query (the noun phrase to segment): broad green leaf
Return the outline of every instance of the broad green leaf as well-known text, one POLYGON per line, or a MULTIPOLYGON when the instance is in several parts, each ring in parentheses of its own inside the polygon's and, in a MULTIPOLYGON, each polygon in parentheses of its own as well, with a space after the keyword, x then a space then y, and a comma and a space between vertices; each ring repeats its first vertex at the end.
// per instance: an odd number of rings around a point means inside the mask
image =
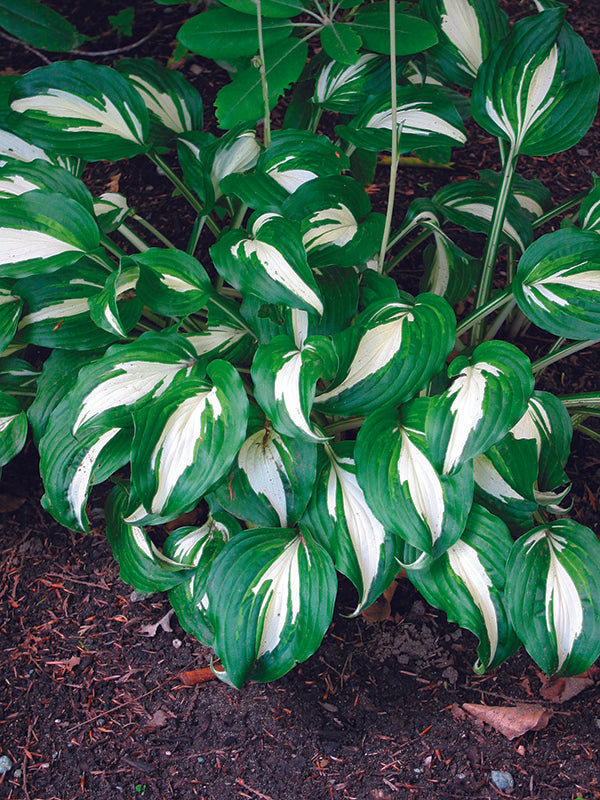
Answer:
POLYGON ((443 70, 447 80, 467 87, 471 87, 481 64, 498 44, 508 33, 508 17, 498 6, 497 0, 420 0, 420 12, 435 26, 440 38, 440 43, 433 49, 432 54, 443 70))
MULTIPOLYGON (((177 39, 188 49, 205 57, 217 60, 226 59, 237 59, 244 56, 250 57, 258 53, 259 47, 256 20, 249 16, 230 9, 219 8, 205 11, 192 17, 184 23, 177 33, 177 39)), ((286 19, 262 19, 264 47, 269 47, 283 40, 291 35, 293 28, 291 23, 286 19)))
POLYGON ((22 304, 22 298, 18 295, 13 294, 12 290, 6 285, 0 284, 0 353, 2 353, 12 341, 17 329, 17 324, 21 314, 22 304))
POLYGON ((36 160, 42 160, 52 162, 53 160, 50 154, 8 130, 0 129, 0 159, 8 158, 26 162, 36 160))
POLYGON ((137 285, 138 295, 146 305, 159 313, 171 316, 185 316, 200 310, 206 303, 207 298, 212 292, 211 282, 203 266, 194 257, 180 250, 156 248, 151 248, 144 252, 131 257, 131 261, 139 267, 140 275, 137 285))
POLYGON ((135 265, 124 265, 117 270, 111 273, 107 279, 101 292, 90 297, 88 301, 91 319, 101 329, 117 337, 125 338, 140 318, 143 305, 142 301, 137 295, 130 297, 136 291, 139 275, 139 268, 135 265))
POLYGON ((337 359, 329 337, 318 336, 307 338, 300 348, 289 337, 281 335, 274 338, 267 344, 259 346, 253 362, 251 372, 255 390, 255 399, 278 433, 313 443, 323 441, 328 438, 324 433, 316 429, 309 418, 313 403, 317 381, 322 378, 327 379, 336 371, 337 359))
POLYGON ((318 409, 341 415, 366 414, 385 405, 398 405, 416 395, 442 367, 454 344, 455 318, 450 306, 443 299, 431 294, 421 294, 415 300, 381 301, 371 304, 357 319, 353 327, 334 338, 335 347, 340 356, 340 370, 335 380, 314 399, 318 409))
POLYGON ((362 40, 359 34, 354 31, 351 27, 344 23, 332 22, 323 27, 320 34, 320 39, 323 49, 327 55, 335 61, 341 64, 350 65, 355 64, 359 58, 358 51, 362 44, 362 40))
POLYGON ((4 356, 0 361, 0 389, 13 396, 19 397, 22 407, 30 412, 33 398, 38 395, 38 383, 41 373, 24 360, 16 357, 4 356))
POLYGON ((24 446, 27 436, 28 423, 26 415, 18 401, 10 395, 0 391, 0 468, 8 463, 24 446))
MULTIPOLYGON (((217 117, 221 128, 229 129, 242 122, 252 123, 263 117, 265 112, 265 104, 263 99, 260 67, 252 65, 236 74, 232 82, 221 89, 217 95, 216 108, 217 117)), ((290 46, 272 45, 265 49, 265 73, 269 91, 268 100, 269 110, 274 107, 285 90, 298 79, 304 67, 308 53, 307 42, 295 38, 290 46)))
POLYGON ((600 232, 600 184, 596 180, 593 186, 589 193, 581 204, 578 215, 578 220, 581 227, 584 230, 600 232))
POLYGON ((398 412, 394 409, 385 409, 371 414, 363 424, 358 434, 355 453, 358 479, 370 507, 387 530, 401 537, 414 547, 436 558, 457 541, 465 526, 473 495, 473 475, 471 466, 467 464, 451 475, 443 475, 432 462, 427 440, 414 429, 416 423, 420 432, 424 430, 428 404, 424 397, 407 404, 398 412))
POLYGON ((573 227, 559 230, 542 237, 532 244, 522 256, 512 287, 517 304, 525 316, 541 328, 561 337, 579 340, 598 338, 600 334, 600 241, 596 232, 582 231, 573 227))
POLYGON ((104 159, 111 161, 130 157, 145 152, 149 125, 147 109, 134 87, 128 80, 111 68, 82 61, 67 62, 63 61, 35 69, 23 77, 15 84, 11 97, 11 108, 14 113, 10 119, 14 132, 41 147, 51 149, 65 155, 81 157, 89 161, 104 159))
MULTIPOLYGON (((303 12, 305 7, 302 0, 261 0, 260 4, 261 12, 261 16, 267 18, 278 18, 285 19, 293 17, 303 12)), ((255 17, 257 16, 257 2, 254 0, 223 0, 224 5, 236 10, 237 11, 255 17)))
POLYGON ((579 141, 591 125, 597 109, 600 81, 593 57, 581 38, 563 21, 566 7, 554 8, 516 22, 507 38, 495 48, 479 70, 472 92, 472 109, 475 120, 491 134, 508 140, 514 152, 538 156, 548 155, 568 149, 579 141))
POLYGON ((25 277, 51 272, 62 266, 72 264, 80 259, 82 255, 94 251, 99 245, 99 231, 96 223, 90 212, 71 198, 53 193, 47 193, 40 190, 26 193, 17 197, 0 199, 0 274, 4 277, 25 277))
POLYGON ((218 272, 237 289, 254 294, 271 303, 281 302, 297 308, 322 314, 323 307, 314 278, 308 266, 299 228, 296 224, 277 214, 255 215, 250 221, 251 234, 238 230, 233 230, 221 236, 217 243, 210 248, 211 256, 218 272))
POLYGON ((239 374, 228 362, 217 360, 208 363, 205 376, 196 371, 165 390, 158 398, 133 412, 135 433, 132 450, 132 480, 137 496, 155 523, 159 517, 164 521, 171 519, 188 510, 226 474, 245 438, 248 410, 248 401, 239 374))
MULTIPOLYGON (((548 189, 536 179, 527 179, 518 174, 514 174, 511 183, 511 194, 522 210, 526 212, 532 221, 536 219, 553 208, 553 200, 548 189)), ((500 173, 490 170, 480 170, 480 180, 494 188, 494 193, 497 197, 503 177, 500 173)))
POLYGON ((216 559, 208 582, 208 607, 210 620, 215 632, 214 649, 225 669, 225 679, 239 689, 247 679, 269 681, 279 678, 297 663, 305 660, 317 649, 331 620, 336 590, 336 575, 331 559, 306 531, 300 536, 293 530, 261 528, 242 532, 231 540, 216 559))
POLYGON ((533 377, 529 360, 515 345, 501 341, 483 342, 473 350, 470 362, 465 356, 458 356, 449 366, 448 373, 452 381, 449 387, 440 395, 432 399, 432 406, 428 415, 427 428, 428 438, 443 464, 442 469, 444 474, 450 473, 472 458, 487 451, 490 447, 502 439, 524 414, 533 390, 533 377))
MULTIPOLYGON (((376 2, 361 7, 351 23, 355 32, 360 35, 366 48, 374 52, 390 55, 389 5, 385 2, 376 2)), ((395 20, 396 34, 396 52, 398 56, 413 54, 423 51, 437 43, 438 39, 435 29, 430 23, 417 17, 402 13, 396 8, 395 20)))
POLYGON ((94 215, 98 225, 103 233, 110 233, 120 228, 121 224, 135 211, 128 206, 127 200, 121 193, 107 192, 94 199, 93 206, 94 215))
POLYGON ((504 523, 481 507, 474 504, 470 514, 462 537, 439 558, 421 569, 407 569, 408 577, 430 604, 446 612, 449 620, 473 632, 479 638, 478 658, 474 666, 476 673, 495 668, 513 654, 519 648, 519 641, 511 625, 506 611, 505 586, 513 588, 510 579, 506 574, 506 563, 511 552, 512 540, 504 523))
POLYGON ((75 177, 64 168, 40 159, 36 159, 30 162, 23 162, 16 159, 8 159, 0 168, 0 198, 16 196, 39 189, 70 197, 92 214, 93 208, 93 203, 91 194, 83 182, 75 177))
POLYGON ((337 569, 351 580, 358 592, 358 601, 354 616, 374 601, 387 588, 399 570, 396 554, 396 542, 373 513, 357 480, 351 442, 343 442, 333 447, 325 446, 314 493, 303 522, 312 532, 315 538, 330 554, 337 569))
POLYGON ((230 472, 214 493, 221 507, 238 517, 259 527, 288 527, 295 524, 302 515, 311 496, 316 473, 317 448, 315 444, 281 435, 266 421, 261 424, 259 428, 251 433, 240 448, 236 461, 230 472))
POLYGON ((537 527, 520 537, 514 544, 506 569, 506 601, 511 622, 530 655, 547 674, 579 675, 591 666, 600 654, 600 544, 591 530, 569 519, 565 519, 537 527))
POLYGON ((428 245, 424 251, 423 258, 425 269, 420 285, 420 289, 444 297, 452 307, 467 297, 479 277, 481 270, 481 262, 471 257, 460 248, 446 235, 438 229, 432 226, 434 241, 434 245, 428 245))
POLYGON ((37 0, 0 0, 0 23, 2 27, 15 37, 37 48, 50 51, 63 53, 76 48, 88 38, 77 31, 75 27, 60 14, 37 0))
POLYGON ((327 63, 320 72, 316 81, 313 98, 313 102, 329 110, 345 113, 357 113, 360 109, 360 102, 364 93, 367 80, 371 72, 380 65, 380 61, 374 53, 364 53, 350 65, 333 60, 327 63))

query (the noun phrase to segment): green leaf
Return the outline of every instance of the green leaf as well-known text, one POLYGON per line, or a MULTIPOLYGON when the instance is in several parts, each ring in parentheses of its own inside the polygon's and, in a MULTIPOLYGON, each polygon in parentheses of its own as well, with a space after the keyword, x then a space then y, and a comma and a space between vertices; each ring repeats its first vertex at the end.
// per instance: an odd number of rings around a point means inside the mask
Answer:
POLYGON ((515 23, 509 36, 495 48, 481 67, 473 88, 472 109, 475 120, 491 134, 508 140, 516 153, 538 156, 548 155, 568 149, 579 141, 591 125, 597 109, 600 81, 593 57, 581 38, 563 21, 566 7, 549 9, 515 23))
POLYGON ((222 236, 209 250, 217 271, 237 289, 254 294, 271 303, 281 302, 297 308, 322 314, 323 308, 315 280, 308 266, 300 232, 296 224, 277 214, 253 215, 250 221, 251 234, 238 230, 232 230, 222 236))
MULTIPOLYGON (((217 60, 254 56, 259 49, 256 20, 249 16, 236 11, 222 8, 216 8, 197 14, 183 24, 177 34, 177 40, 190 50, 205 57, 217 60)), ((293 29, 292 24, 285 19, 262 19, 264 46, 268 48, 291 35, 293 29)))
POLYGON ((408 577, 430 604, 446 612, 448 619, 473 632, 479 638, 478 659, 474 666, 476 672, 495 668, 513 654, 519 648, 519 641, 512 628, 505 609, 505 585, 512 588, 512 583, 505 571, 512 544, 510 534, 502 521, 481 507, 474 504, 470 514, 462 537, 440 557, 422 569, 407 569, 408 577))
POLYGON ((94 198, 93 208, 95 219, 102 233, 111 233, 118 229, 127 218, 135 211, 129 207, 127 203, 127 199, 121 194, 112 192, 103 193, 99 198, 94 198))
POLYGON ((14 86, 11 97, 11 124, 15 133, 43 148, 47 147, 61 154, 80 157, 90 161, 103 159, 114 161, 145 152, 149 125, 147 109, 133 85, 116 71, 108 67, 81 61, 58 62, 34 70, 22 77, 14 86))
POLYGON ((334 381, 314 399, 318 409, 341 415, 366 414, 384 405, 398 405, 416 395, 442 367, 454 344, 455 332, 455 316, 446 301, 432 294, 421 294, 415 300, 379 301, 369 306, 357 319, 352 328, 333 338, 340 358, 340 369, 334 381))
POLYGON ((212 293, 212 284, 204 268, 197 259, 182 251, 174 249, 150 248, 144 252, 131 257, 131 261, 139 267, 140 275, 137 285, 137 292, 144 304, 161 314, 182 317, 200 310, 206 303, 207 299, 212 293))
POLYGON ((125 338, 140 318, 143 306, 142 300, 136 294, 133 298, 130 294, 136 290, 139 274, 138 266, 127 265, 120 268, 108 276, 101 292, 90 297, 88 301, 91 319, 101 329, 117 337, 125 338))
POLYGON ((109 23, 114 29, 118 36, 124 36, 131 37, 133 33, 133 27, 135 16, 135 9, 132 7, 127 7, 120 10, 117 14, 108 16, 109 23))
MULTIPOLYGON (((362 6, 352 21, 352 26, 355 32, 362 37, 365 48, 374 52, 390 55, 389 5, 385 2, 376 2, 371 4, 362 6)), ((396 52, 398 56, 408 55, 420 52, 436 44, 438 39, 435 29, 430 23, 422 19, 402 13, 396 8, 395 20, 396 34, 396 52)))
POLYGON ((0 199, 0 267, 3 277, 26 277, 54 271, 63 266, 75 263, 83 254, 93 252, 99 245, 99 233, 97 225, 90 212, 70 198, 57 194, 40 191, 29 192, 17 197, 0 199))
MULTIPOLYGON (((261 0, 261 16, 267 18, 281 18, 285 19, 296 16, 304 11, 304 3, 300 0, 261 0)), ((257 3, 253 0, 223 0, 224 5, 248 15, 257 16, 257 3)))
POLYGON ((459 302, 467 297, 479 277, 481 270, 481 262, 471 257, 460 248, 445 234, 435 226, 431 226, 435 243, 426 247, 423 254, 423 261, 425 269, 420 285, 421 290, 433 293, 445 298, 453 307, 459 302))
POLYGON ((594 180, 594 184, 586 197, 581 204, 578 214, 578 220, 582 229, 596 232, 600 231, 600 183, 594 180))
POLYGON ((30 162, 23 162, 16 159, 8 159, 0 168, 0 198, 16 196, 39 189, 70 197, 92 214, 93 208, 93 202, 91 194, 83 182, 75 177, 64 168, 40 159, 36 159, 30 162))
POLYGON ((433 462, 426 437, 416 433, 424 430, 428 404, 424 397, 404 405, 399 413, 394 409, 377 411, 368 417, 358 433, 356 447, 356 458, 358 479, 371 508, 386 529, 401 537, 414 547, 436 558, 457 541, 465 526, 473 495, 473 469, 467 464, 451 475, 442 474, 433 462))
POLYGON ((8 463, 24 446, 27 436, 28 423, 27 418, 18 401, 10 395, 0 391, 0 468, 8 463))
POLYGON ((333 22, 322 28, 320 35, 321 44, 326 54, 335 61, 341 64, 350 65, 355 64, 359 58, 358 51, 362 44, 362 40, 359 34, 346 24, 342 23, 333 22))
POLYGON ((399 570, 394 539, 373 513, 357 480, 356 469, 352 452, 352 442, 343 442, 332 447, 325 446, 315 490, 303 522, 312 532, 315 538, 330 554, 337 570, 348 577, 357 589, 359 596, 354 616, 373 602, 389 585, 399 570))
POLYGON ((335 61, 328 62, 320 72, 316 81, 313 98, 313 102, 326 109, 343 113, 358 113, 368 79, 373 70, 380 66, 380 60, 374 53, 365 53, 349 65, 335 61))
MULTIPOLYGON (((264 116, 265 106, 263 99, 260 70, 258 66, 252 65, 236 74, 231 83, 223 87, 217 95, 216 112, 220 127, 228 129, 241 122, 255 122, 264 116)), ((265 48, 265 75, 269 88, 268 100, 269 110, 274 107, 285 90, 298 79, 304 67, 308 52, 307 42, 295 38, 293 44, 284 48, 278 44, 265 48)))
POLYGON ((77 47, 88 38, 78 32, 74 26, 60 14, 37 0, 0 0, 0 25, 12 35, 34 47, 54 52, 66 52, 77 47))
POLYGON ((542 237, 531 245, 520 260, 518 270, 512 284, 514 295, 519 307, 525 316, 541 328, 562 337, 579 340, 598 338, 600 334, 600 240, 596 232, 582 231, 574 227, 559 230, 542 237))
POLYGON ((331 620, 336 590, 336 575, 330 556, 305 532, 302 536, 289 529, 259 529, 243 531, 229 542, 215 561, 208 584, 209 615, 215 633, 214 648, 226 671, 226 680, 239 689, 246 680, 271 681, 282 676, 297 663, 305 660, 317 649, 331 620))
POLYGON ((600 544, 591 530, 569 519, 562 520, 534 528, 515 542, 507 565, 506 592, 507 607, 511 622, 530 655, 547 674, 579 675, 591 666, 600 654, 600 544))
POLYGON ((227 361, 214 360, 206 368, 206 376, 194 371, 167 389, 150 403, 134 411, 135 433, 132 450, 132 480, 135 491, 153 523, 175 518, 195 505, 202 495, 211 489, 227 472, 245 438, 248 410, 248 402, 239 374, 227 361))
POLYGON ((12 341, 17 329, 17 324, 21 314, 22 304, 22 298, 14 294, 8 286, 0 284, 0 354, 4 351, 12 341))

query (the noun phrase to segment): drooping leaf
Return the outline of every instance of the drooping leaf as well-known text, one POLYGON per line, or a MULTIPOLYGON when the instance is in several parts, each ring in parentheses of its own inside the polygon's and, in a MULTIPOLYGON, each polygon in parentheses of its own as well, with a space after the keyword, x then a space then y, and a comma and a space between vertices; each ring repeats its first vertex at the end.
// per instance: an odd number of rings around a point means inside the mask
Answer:
POLYGON ((37 48, 54 52, 66 52, 76 48, 88 38, 79 32, 71 23, 60 14, 37 0, 0 0, 0 23, 2 27, 15 37, 37 48))
POLYGON ((0 353, 2 353, 11 342, 17 329, 17 324, 21 314, 22 304, 22 298, 18 295, 13 294, 9 285, 2 283, 0 286, 0 353))
POLYGON ((313 98, 313 102, 329 110, 345 113, 357 113, 360 107, 360 101, 364 93, 369 74, 379 66, 379 58, 373 53, 365 53, 349 65, 334 60, 329 62, 323 67, 316 80, 313 98))
MULTIPOLYGON (((390 55, 389 6, 384 2, 376 2, 362 6, 352 21, 352 26, 355 32, 361 36, 365 47, 374 52, 390 55)), ((438 37, 434 27, 427 21, 411 15, 402 13, 400 9, 396 9, 395 17, 396 35, 396 54, 401 56, 420 52, 437 43, 438 37)))
POLYGON ((345 23, 332 22, 322 28, 320 36, 321 45, 328 56, 338 63, 349 65, 356 63, 359 57, 358 51, 362 44, 362 39, 358 33, 345 23))
POLYGON ((27 417, 20 404, 16 398, 0 390, 0 468, 8 463, 23 447, 26 441, 28 425, 27 417))
POLYGON ((172 316, 186 316, 199 310, 204 306, 208 297, 213 292, 210 280, 203 266, 191 255, 175 249, 150 248, 144 252, 131 257, 131 261, 139 267, 140 275, 137 285, 137 292, 146 305, 161 314, 172 316))
POLYGON ((0 169, 0 198, 16 196, 39 189, 63 195, 71 198, 91 213, 93 209, 92 196, 84 183, 62 167, 48 162, 42 159, 35 159, 29 162, 23 162, 16 159, 7 159, 0 169))

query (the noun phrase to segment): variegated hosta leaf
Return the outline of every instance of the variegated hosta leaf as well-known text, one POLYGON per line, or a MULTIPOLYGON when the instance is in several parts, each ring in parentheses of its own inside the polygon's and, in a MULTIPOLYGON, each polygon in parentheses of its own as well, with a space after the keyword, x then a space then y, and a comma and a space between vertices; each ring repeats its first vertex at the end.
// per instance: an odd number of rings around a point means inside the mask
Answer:
POLYGON ((91 213, 73 199, 58 194, 41 191, 26 192, 22 196, 0 199, 0 271, 3 277, 26 277, 50 272, 79 260, 82 255, 93 251, 99 246, 99 230, 91 213))
POLYGON ((121 225, 129 215, 133 213, 127 203, 127 199, 121 194, 114 192, 107 192, 94 199, 93 206, 94 215, 98 225, 103 233, 109 233, 119 229, 121 225))
POLYGON ((399 570, 396 554, 396 541, 373 513, 357 480, 355 463, 352 452, 352 443, 344 442, 333 448, 327 445, 313 496, 303 520, 318 541, 331 556, 337 569, 351 580, 358 592, 358 601, 354 615, 372 603, 389 585, 399 570))
POLYGON ((216 360, 208 363, 205 376, 200 368, 165 390, 160 397, 133 412, 135 431, 131 457, 133 487, 152 523, 172 519, 189 509, 226 474, 245 438, 248 412, 248 400, 238 373, 232 365, 224 361, 216 360))
POLYGON ((4 123, 0 130, 0 163, 5 163, 4 159, 14 159, 25 162, 29 162, 37 159, 52 162, 55 156, 45 152, 43 149, 34 145, 10 131, 4 129, 4 123))
POLYGON ((466 523, 473 495, 473 472, 469 463, 451 475, 443 475, 436 469, 430 457, 426 439, 417 432, 424 430, 428 404, 424 397, 402 407, 400 414, 394 409, 377 411, 369 416, 358 433, 355 453, 358 479, 371 508, 386 529, 400 536, 420 551, 438 557, 460 537, 466 523), (418 431, 410 427, 417 423, 418 431))
POLYGON ((317 649, 331 620, 336 590, 335 570, 329 555, 305 532, 299 535, 295 530, 259 528, 242 532, 231 540, 216 559, 208 583, 208 612, 215 634, 214 649, 225 669, 225 680, 239 688, 247 680, 270 681, 279 678, 297 663, 305 660, 317 649))
POLYGON ((541 328, 561 337, 579 340, 600 337, 600 241, 595 233, 574 228, 565 228, 543 236, 529 247, 521 259, 512 286, 516 301, 523 314, 541 328))
POLYGON ((317 178, 299 187, 282 206, 283 215, 296 219, 301 225, 302 241, 308 255, 309 264, 313 267, 326 266, 333 264, 337 266, 359 266, 377 253, 381 245, 385 219, 383 215, 371 213, 371 203, 368 195, 360 184, 350 176, 332 176, 324 178, 317 178))
POLYGON ((517 535, 531 528, 534 514, 538 508, 538 503, 527 497, 532 491, 522 492, 513 484, 526 482, 527 477, 531 478, 531 487, 536 477, 532 473, 537 465, 532 454, 533 444, 530 442, 521 444, 511 449, 514 459, 518 461, 519 471, 518 480, 513 480, 513 474, 506 475, 507 469, 504 461, 492 448, 487 453, 476 456, 473 460, 473 472, 475 484, 475 500, 505 522, 513 534, 517 535))
POLYGON ((373 70, 378 67, 382 59, 371 53, 366 53, 361 55, 355 63, 350 65, 343 64, 336 61, 330 61, 323 67, 318 76, 312 101, 323 108, 342 113, 354 114, 359 111, 368 77, 373 70))
POLYGON ((26 441, 28 425, 27 417, 20 404, 15 398, 0 390, 0 467, 8 463, 23 447, 26 441))
POLYGON ((593 57, 581 38, 575 34, 569 24, 563 23, 566 7, 561 6, 518 21, 507 38, 495 48, 480 69, 472 92, 472 110, 476 121, 490 133, 508 140, 514 153, 542 156, 568 149, 579 141, 591 125, 596 112, 600 82, 593 57))
POLYGON ((176 613, 181 626, 206 646, 213 645, 214 633, 208 615, 208 589, 212 565, 231 537, 240 532, 241 528, 236 519, 224 512, 218 512, 210 516, 205 524, 197 528, 189 527, 177 529, 167 537, 163 549, 163 555, 192 567, 193 571, 185 581, 173 587, 168 591, 169 601, 176 613))
POLYGON ((14 113, 9 120, 17 134, 43 148, 48 148, 62 154, 81 157, 89 161, 104 159, 111 161, 134 156, 146 151, 149 125, 147 109, 133 85, 116 71, 108 67, 82 61, 60 61, 29 72, 16 83, 11 94, 11 108, 14 113))
POLYGON ((204 268, 197 259, 182 251, 173 249, 151 248, 144 252, 131 257, 131 261, 139 267, 140 275, 137 285, 138 294, 145 304, 159 313, 171 316, 183 317, 200 310, 206 303, 207 298, 212 292, 212 284, 204 268))
POLYGON ((90 314, 91 318, 99 328, 115 336, 125 338, 129 332, 139 320, 143 305, 142 300, 137 295, 131 296, 135 292, 139 276, 139 268, 135 265, 122 265, 118 270, 110 274, 105 283, 103 290, 89 299, 90 314))
POLYGON ((278 433, 310 442, 321 442, 329 437, 315 429, 310 419, 317 381, 322 378, 328 380, 334 374, 337 366, 337 358, 330 339, 322 336, 309 337, 300 348, 287 336, 281 335, 272 339, 268 344, 259 346, 253 362, 251 372, 255 390, 255 399, 278 433))
POLYGON ((34 394, 37 398, 38 383, 41 373, 23 359, 15 357, 3 356, 0 362, 0 389, 19 398, 24 408, 30 409, 34 394))
POLYGON ((416 395, 442 367, 454 344, 455 332, 455 318, 450 306, 443 298, 425 293, 417 297, 414 302, 407 300, 374 303, 359 316, 353 327, 336 338, 335 345, 340 357, 341 368, 333 384, 315 398, 317 408, 341 415, 358 414, 364 415, 384 405, 397 405, 416 395))
POLYGON ((478 657, 473 669, 478 672, 495 668, 513 654, 518 648, 520 643, 511 625, 506 611, 505 586, 512 587, 511 579, 506 574, 506 563, 511 552, 512 540, 504 523, 480 506, 474 505, 470 513, 463 536, 439 558, 421 569, 407 569, 408 577, 430 604, 448 614, 448 619, 473 632, 479 638, 478 657))
POLYGON ((523 415, 533 390, 533 377, 529 359, 514 345, 501 341, 483 342, 473 352, 470 363, 464 355, 456 358, 447 370, 453 381, 445 392, 433 399, 427 422, 427 435, 437 459, 442 462, 442 472, 446 474, 452 472, 465 462, 486 451, 494 444, 501 440, 523 415))
POLYGON ((590 191, 581 204, 578 214, 578 222, 582 229, 596 232, 600 232, 600 182, 596 179, 590 191))
POLYGON ((95 263, 81 259, 78 263, 55 271, 48 275, 33 276, 16 281, 14 289, 25 302, 24 312, 18 325, 18 335, 20 340, 40 346, 80 350, 91 350, 104 347, 115 341, 115 337, 123 337, 135 324, 139 318, 141 307, 139 301, 119 298, 115 291, 125 292, 130 286, 125 272, 125 283, 120 282, 118 273, 109 274, 95 263), (93 319, 91 311, 91 305, 97 297, 98 303, 93 319), (112 309, 107 300, 112 292, 112 309), (106 319, 106 324, 99 328, 98 323, 106 319))
MULTIPOLYGON (((496 192, 486 183, 468 180, 446 185, 434 195, 433 202, 449 220, 474 232, 488 233, 496 204, 496 192)), ((533 239, 533 233, 529 214, 523 210, 514 198, 508 198, 501 240, 523 252, 533 239)))
POLYGON ((482 62, 508 33, 508 19, 505 13, 498 8, 497 0, 420 0, 420 11, 436 28, 441 37, 440 43, 431 50, 431 54, 441 67, 447 80, 470 88, 482 62))
POLYGON ((22 298, 18 295, 14 294, 8 281, 0 284, 0 353, 2 353, 12 341, 17 329, 17 324, 21 314, 22 304, 22 298))
POLYGON ((125 58, 116 62, 116 68, 134 87, 150 113, 151 121, 157 122, 172 135, 192 130, 201 130, 203 126, 203 111, 201 95, 178 71, 164 67, 152 58, 131 59, 125 58))
POLYGON ((267 422, 262 423, 258 419, 259 427, 251 433, 241 446, 235 464, 214 493, 221 506, 237 517, 260 527, 288 527, 294 525, 303 514, 312 493, 316 474, 317 452, 316 444, 281 435, 267 422))
MULTIPOLYGON (((466 143, 466 133, 460 116, 441 88, 428 85, 399 87, 397 95, 397 120, 399 139, 399 150, 403 153, 432 149, 449 153, 451 147, 466 143)), ((337 133, 359 148, 375 151, 390 151, 392 142, 392 110, 390 106, 389 91, 378 95, 365 106, 349 126, 338 126, 337 133)))
POLYGON ((21 195, 38 189, 63 195, 76 201, 88 211, 93 213, 93 203, 91 194, 84 183, 64 168, 41 159, 25 162, 14 159, 7 159, 0 169, 0 198, 12 197, 21 195))
POLYGON ((550 524, 537 527, 520 537, 514 544, 507 566, 507 607, 511 622, 530 655, 547 674, 579 675, 591 666, 600 654, 600 544, 591 530, 568 518, 550 524))
MULTIPOLYGON (((541 182, 535 179, 527 179, 516 173, 512 176, 511 187, 511 195, 523 211, 527 213, 531 221, 536 219, 554 207, 550 192, 541 182)), ((497 196, 501 185, 502 177, 500 173, 490 170, 479 170, 480 181, 493 187, 494 195, 497 196)))
POLYGON ((277 214, 270 213, 252 217, 251 234, 238 230, 232 230, 224 234, 210 250, 216 269, 223 277, 239 290, 253 294, 270 303, 282 303, 321 315, 323 311, 323 306, 316 283, 307 262, 300 231, 297 225, 277 214))
POLYGON ((434 244, 427 246, 423 254, 423 260, 425 269, 420 288, 425 291, 444 297, 452 306, 465 299, 477 281, 481 271, 481 262, 471 257, 454 243, 444 232, 433 228, 434 244))
POLYGON ((207 214, 223 193, 219 183, 229 175, 234 180, 255 166, 261 150, 256 138, 256 130, 241 123, 217 139, 201 131, 192 131, 178 137, 178 156, 186 181, 203 202, 207 214))

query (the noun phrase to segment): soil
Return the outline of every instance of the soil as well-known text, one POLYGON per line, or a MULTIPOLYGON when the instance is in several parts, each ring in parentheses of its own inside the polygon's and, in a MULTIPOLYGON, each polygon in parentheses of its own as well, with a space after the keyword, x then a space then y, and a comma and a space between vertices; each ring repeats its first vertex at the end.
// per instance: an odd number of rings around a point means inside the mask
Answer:
MULTIPOLYGON (((103 532, 101 494, 91 497, 92 532, 88 537, 65 530, 42 510, 39 501, 42 491, 32 444, 3 471, 0 501, 0 758, 8 758, 12 767, 0 777, 0 799, 31 800, 202 798, 206 800, 330 800, 444 800, 510 797, 531 800, 600 799, 600 693, 592 673, 580 695, 559 704, 565 684, 548 683, 523 650, 492 674, 477 676, 471 667, 476 657, 476 639, 427 606, 405 579, 400 579, 386 620, 350 619, 354 589, 343 579, 333 622, 318 653, 274 684, 248 684, 240 692, 214 680, 188 686, 181 673, 210 665, 211 652, 183 632, 163 595, 139 596, 122 582, 103 532), (509 738, 466 713, 464 703, 545 709, 547 726, 509 738)), ((190 10, 186 6, 160 6, 148 0, 137 2, 133 37, 121 41, 109 30, 108 17, 123 6, 116 0, 94 4, 66 1, 47 3, 68 16, 83 32, 100 36, 82 48, 107 51, 153 34, 131 53, 155 56, 165 64, 173 53, 175 32, 190 10)), ((169 219, 175 239, 185 233, 186 212, 154 169, 136 158, 129 164, 100 164, 86 174, 96 192, 105 191, 118 173, 122 190, 154 220, 169 219)), ((591 183, 591 171, 600 163, 599 121, 575 149, 552 159, 522 159, 523 174, 538 174, 558 202, 591 183)), ((573 481, 573 517, 599 532, 600 447, 591 440, 576 435, 568 469, 573 481)), ((543 388, 559 392, 598 389, 598 351, 591 349, 544 373, 543 388)), ((412 197, 427 193, 448 180, 448 170, 404 170, 398 191, 400 219, 412 197)), ((456 153, 451 178, 471 177, 478 167, 495 167, 494 142, 482 140, 456 153)), ((202 90, 210 123, 210 104, 223 77, 213 65, 196 57, 179 65, 186 76, 202 90)), ((600 26, 593 4, 572 0, 569 19, 600 61, 600 26)), ((39 55, 9 42, 0 56, 0 71, 25 71, 41 64, 39 55)), ((546 352, 550 340, 532 328, 526 343, 532 356, 546 352)), ((502 4, 520 16, 526 10, 513 1, 502 4)), ((373 199, 385 198, 385 179, 373 199)), ((109 64, 115 54, 97 57, 109 64)))

